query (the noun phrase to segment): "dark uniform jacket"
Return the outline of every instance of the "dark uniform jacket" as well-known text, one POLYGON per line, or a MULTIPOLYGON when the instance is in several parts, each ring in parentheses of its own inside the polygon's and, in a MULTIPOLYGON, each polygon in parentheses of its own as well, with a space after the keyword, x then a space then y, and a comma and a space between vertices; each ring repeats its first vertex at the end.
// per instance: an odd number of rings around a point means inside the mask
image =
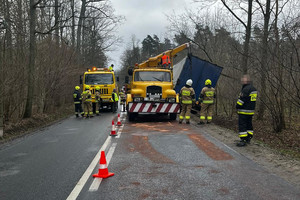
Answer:
POLYGON ((80 92, 77 90, 75 90, 73 94, 74 103, 76 104, 80 104, 82 100, 82 98, 80 92))
POLYGON ((256 88, 251 85, 253 84, 246 84, 242 86, 242 89, 239 96, 236 106, 238 113, 238 114, 249 115, 254 115, 254 113, 256 102, 257 96, 257 92, 256 88))

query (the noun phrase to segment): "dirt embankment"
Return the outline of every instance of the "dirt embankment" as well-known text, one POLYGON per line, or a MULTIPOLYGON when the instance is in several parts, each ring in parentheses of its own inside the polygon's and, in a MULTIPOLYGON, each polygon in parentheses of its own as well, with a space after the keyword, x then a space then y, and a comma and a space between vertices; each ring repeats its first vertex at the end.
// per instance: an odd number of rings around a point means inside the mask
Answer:
MULTIPOLYGON (((269 123, 254 121, 254 137, 250 144, 245 147, 238 147, 234 144, 239 140, 237 130, 237 120, 229 120, 218 117, 214 117, 214 123, 202 125, 204 129, 207 133, 221 141, 233 149, 264 167, 269 172, 276 174, 296 186, 300 189, 300 138, 295 129, 288 129, 279 134, 273 133, 269 123)), ((195 116, 193 116, 194 121, 198 122, 199 118, 195 116)))
POLYGON ((74 112, 73 110, 73 106, 67 106, 69 107, 62 108, 54 112, 45 114, 36 114, 31 117, 32 118, 23 119, 20 121, 16 123, 12 123, 12 122, 5 123, 4 130, 4 135, 0 140, 0 144, 2 144, 15 139, 31 133, 36 130, 50 125, 69 116, 74 112))

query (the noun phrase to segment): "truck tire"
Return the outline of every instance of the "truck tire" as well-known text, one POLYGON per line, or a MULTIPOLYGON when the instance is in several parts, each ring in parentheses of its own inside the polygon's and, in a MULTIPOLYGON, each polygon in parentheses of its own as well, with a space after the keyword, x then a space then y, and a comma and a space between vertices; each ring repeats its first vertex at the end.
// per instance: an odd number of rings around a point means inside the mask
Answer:
POLYGON ((134 121, 134 120, 137 115, 136 113, 128 113, 129 120, 130 122, 134 121))
POLYGON ((170 113, 170 120, 176 120, 177 116, 177 113, 170 113))

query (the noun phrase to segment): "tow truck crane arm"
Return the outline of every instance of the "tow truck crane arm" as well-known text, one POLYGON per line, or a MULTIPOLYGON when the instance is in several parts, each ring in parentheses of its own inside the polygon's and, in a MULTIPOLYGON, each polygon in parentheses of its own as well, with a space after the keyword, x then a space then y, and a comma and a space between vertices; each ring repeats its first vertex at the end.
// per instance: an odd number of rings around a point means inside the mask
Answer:
MULTIPOLYGON (((143 68, 152 67, 156 67, 160 64, 163 53, 153 57, 151 57, 146 61, 138 65, 138 68, 143 68)), ((171 64, 170 65, 172 68, 173 66, 173 59, 176 54, 184 50, 185 49, 190 47, 190 43, 186 43, 182 45, 170 50, 168 50, 165 52, 164 53, 170 57, 171 64)))

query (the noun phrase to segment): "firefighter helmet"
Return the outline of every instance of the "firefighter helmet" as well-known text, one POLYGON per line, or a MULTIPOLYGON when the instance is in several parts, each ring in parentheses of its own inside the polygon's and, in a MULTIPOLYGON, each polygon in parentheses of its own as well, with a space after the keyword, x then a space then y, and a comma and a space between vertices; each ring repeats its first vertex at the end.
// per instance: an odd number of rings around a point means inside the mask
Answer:
POLYGON ((100 90, 100 87, 98 86, 95 87, 96 90, 100 90))
POLYGON ((210 79, 208 79, 205 81, 205 85, 211 85, 212 83, 210 79))
POLYGON ((192 86, 193 82, 192 79, 189 79, 186 81, 186 85, 191 86, 192 86))
POLYGON ((79 86, 75 86, 75 90, 80 90, 80 87, 79 86))
POLYGON ((90 88, 89 84, 88 86, 87 84, 85 87, 86 90, 89 90, 90 88))

